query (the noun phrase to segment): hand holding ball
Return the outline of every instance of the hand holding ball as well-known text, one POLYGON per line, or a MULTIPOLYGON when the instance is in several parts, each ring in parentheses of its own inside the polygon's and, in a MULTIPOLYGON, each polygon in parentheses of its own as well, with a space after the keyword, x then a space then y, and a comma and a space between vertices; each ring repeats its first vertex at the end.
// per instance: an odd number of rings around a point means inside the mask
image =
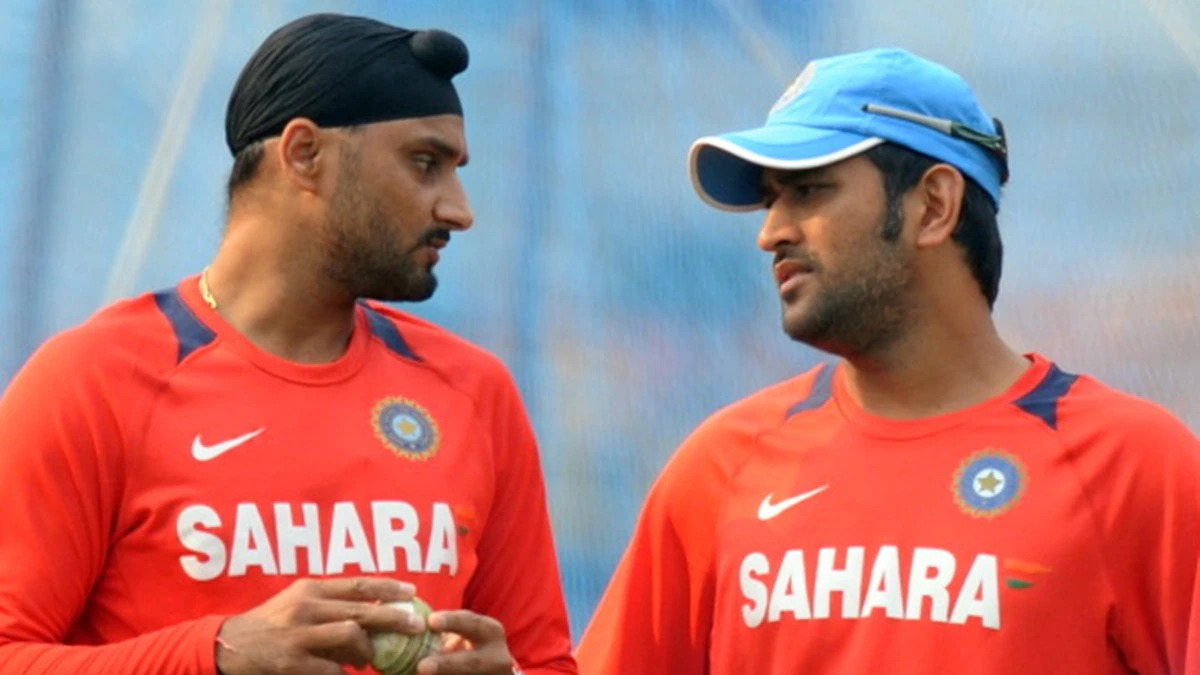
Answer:
MULTIPOLYGON (((423 658, 438 651, 441 643, 440 635, 427 629, 419 635, 412 635, 397 633, 375 633, 371 635, 373 654, 372 665, 383 675, 414 675, 418 664, 423 658)), ((414 597, 411 602, 392 602, 387 605, 421 617, 427 621, 432 611, 431 607, 421 599, 414 597)))

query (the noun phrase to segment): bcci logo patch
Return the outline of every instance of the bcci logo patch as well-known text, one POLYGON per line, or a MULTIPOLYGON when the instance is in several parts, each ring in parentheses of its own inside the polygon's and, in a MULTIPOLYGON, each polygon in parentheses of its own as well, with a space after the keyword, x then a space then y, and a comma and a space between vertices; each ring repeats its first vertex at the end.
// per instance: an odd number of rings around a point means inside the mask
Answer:
POLYGON ((1001 450, 987 449, 975 453, 963 461, 957 469, 951 488, 956 502, 965 513, 977 518, 993 518, 1009 510, 1024 492, 1028 479, 1025 469, 1017 457, 1001 450))
POLYGON ((815 62, 809 62, 797 77, 796 77, 770 109, 768 115, 774 114, 774 113, 788 104, 803 92, 811 82, 816 73, 817 66, 815 62))
POLYGON ((427 460, 435 454, 439 446, 440 436, 437 424, 426 410, 418 404, 407 399, 395 397, 390 397, 382 400, 376 405, 373 414, 373 425, 376 435, 391 449, 400 456, 414 460, 427 460))

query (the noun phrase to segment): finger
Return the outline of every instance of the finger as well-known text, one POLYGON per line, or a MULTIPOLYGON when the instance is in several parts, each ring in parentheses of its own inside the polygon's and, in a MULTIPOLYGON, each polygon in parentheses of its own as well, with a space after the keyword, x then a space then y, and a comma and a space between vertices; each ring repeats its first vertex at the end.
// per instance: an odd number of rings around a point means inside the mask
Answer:
POLYGON ((447 631, 457 633, 476 645, 482 645, 489 642, 503 641, 505 636, 504 627, 500 622, 492 618, 466 610, 436 611, 427 619, 430 630, 442 632, 447 631))
POLYGON ((371 661, 372 653, 369 637, 364 629, 353 621, 339 621, 309 626, 302 626, 293 630, 291 635, 293 647, 310 655, 321 659, 363 668, 371 661))
POLYGON ((390 602, 412 600, 416 590, 414 584, 384 577, 348 577, 331 579, 303 579, 293 584, 301 594, 329 599, 390 602))
POLYGON ((396 632, 413 635, 425 632, 426 622, 421 616, 413 611, 410 603, 403 602, 380 604, 357 601, 321 599, 306 599, 296 603, 293 607, 290 625, 321 624, 345 621, 352 621, 362 628, 372 631, 396 632))
POLYGON ((470 642, 465 639, 459 634, 445 631, 442 635, 442 643, 441 652, 453 652, 473 648, 470 642))
POLYGON ((513 662, 506 649, 497 644, 491 648, 431 655, 419 662, 417 672, 420 675, 492 675, 496 673, 512 673, 513 662))

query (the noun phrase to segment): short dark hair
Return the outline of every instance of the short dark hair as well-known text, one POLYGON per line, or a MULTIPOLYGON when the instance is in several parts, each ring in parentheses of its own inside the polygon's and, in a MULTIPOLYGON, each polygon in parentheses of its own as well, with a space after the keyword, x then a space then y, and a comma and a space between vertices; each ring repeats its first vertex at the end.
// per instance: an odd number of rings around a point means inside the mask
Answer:
MULTIPOLYGON (((951 238, 964 249, 967 263, 988 303, 989 308, 993 307, 998 294, 1002 266, 1003 248, 997 220, 998 208, 988 193, 972 179, 964 174, 966 186, 961 207, 960 218, 951 238)), ((884 186, 888 203, 889 214, 899 214, 902 196, 916 184, 929 168, 943 162, 894 143, 883 143, 865 152, 864 156, 883 174, 884 186)), ((884 231, 884 236, 893 240, 898 234, 899 218, 888 218, 895 232, 884 231)))
MULTIPOLYGON (((260 139, 249 144, 236 154, 227 184, 227 199, 231 205, 235 192, 249 182, 255 175, 264 155, 264 149, 267 139, 260 139)), ((339 128, 352 134, 361 132, 365 125, 361 124, 343 126, 339 128)))
POLYGON ((264 140, 258 140, 241 149, 235 156, 233 166, 230 173, 227 185, 227 199, 231 202, 236 191, 251 180, 255 174, 264 154, 264 140))

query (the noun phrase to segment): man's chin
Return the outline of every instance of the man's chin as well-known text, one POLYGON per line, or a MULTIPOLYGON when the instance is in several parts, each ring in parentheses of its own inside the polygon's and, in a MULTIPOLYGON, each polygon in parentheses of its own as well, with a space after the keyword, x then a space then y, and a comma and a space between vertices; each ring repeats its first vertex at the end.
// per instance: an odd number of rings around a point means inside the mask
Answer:
POLYGON ((427 300, 433 296, 437 286, 437 279, 430 273, 417 279, 407 278, 404 283, 377 289, 370 293, 364 294, 363 297, 386 302, 419 302, 427 300))
POLYGON ((785 319, 783 322, 783 330, 792 340, 810 345, 813 340, 819 337, 813 333, 808 326, 802 324, 798 325, 785 319))
POLYGON ((800 311, 799 307, 784 307, 782 322, 783 331, 794 341, 803 343, 818 349, 829 351, 825 345, 829 332, 828 327, 815 319, 810 313, 800 311))
POLYGON ((806 307, 802 306, 801 302, 784 302, 782 309, 781 318, 783 331, 794 340, 805 342, 814 329, 812 318, 806 307))

